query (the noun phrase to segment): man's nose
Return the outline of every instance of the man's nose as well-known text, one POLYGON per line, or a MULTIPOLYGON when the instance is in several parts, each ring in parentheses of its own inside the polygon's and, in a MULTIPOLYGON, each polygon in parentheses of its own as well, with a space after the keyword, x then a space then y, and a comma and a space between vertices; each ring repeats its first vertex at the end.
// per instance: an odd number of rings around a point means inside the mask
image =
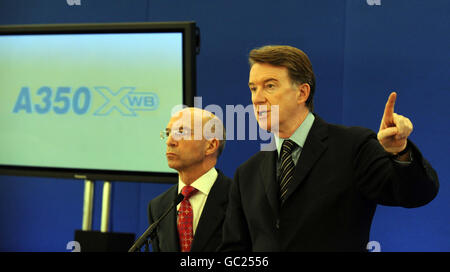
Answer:
POLYGON ((167 146, 177 146, 178 142, 178 141, 173 138, 171 132, 167 138, 166 143, 167 146))
POLYGON ((262 90, 262 88, 257 88, 252 94, 252 100, 253 104, 258 104, 265 103, 266 99, 262 90))

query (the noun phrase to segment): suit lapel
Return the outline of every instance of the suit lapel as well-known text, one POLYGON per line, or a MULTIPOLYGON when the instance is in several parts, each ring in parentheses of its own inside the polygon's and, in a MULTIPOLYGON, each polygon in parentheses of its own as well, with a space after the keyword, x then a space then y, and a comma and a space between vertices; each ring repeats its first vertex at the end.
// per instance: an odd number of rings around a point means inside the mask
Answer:
POLYGON ((308 135, 299 159, 297 163, 296 167, 294 171, 294 177, 289 186, 287 194, 285 199, 288 199, 291 194, 296 190, 305 179, 309 172, 313 167, 316 163, 316 162, 322 155, 327 148, 326 142, 324 140, 328 137, 327 127, 326 123, 315 114, 315 120, 313 125, 308 135))
POLYGON ((259 173, 260 177, 264 185, 266 195, 269 203, 277 219, 279 211, 279 188, 276 176, 276 170, 277 150, 274 151, 266 151, 262 152, 263 157, 259 173))
POLYGON ((225 216, 225 212, 226 208, 228 187, 226 186, 225 181, 221 172, 218 170, 218 176, 211 189, 208 196, 199 221, 194 238, 191 251, 202 251, 208 243, 212 235, 216 233, 217 229, 222 223, 225 216))
MULTIPOLYGON (((165 219, 160 222, 159 230, 165 238, 165 242, 161 247, 163 251, 167 251, 172 252, 176 251, 179 252, 180 250, 179 245, 179 241, 177 227, 177 216, 176 207, 174 207, 173 212, 169 213, 165 219)), ((168 193, 166 198, 161 202, 161 206, 160 208, 161 212, 165 211, 173 202, 176 198, 178 190, 178 186, 173 186, 170 192, 168 193)))

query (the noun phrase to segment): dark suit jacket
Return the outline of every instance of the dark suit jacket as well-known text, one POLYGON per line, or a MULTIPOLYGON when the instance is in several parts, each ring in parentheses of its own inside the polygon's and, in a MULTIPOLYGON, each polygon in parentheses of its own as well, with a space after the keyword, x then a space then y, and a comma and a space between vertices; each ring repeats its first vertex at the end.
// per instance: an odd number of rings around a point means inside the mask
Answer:
POLYGON ((357 127, 346 127, 326 123, 317 116, 307 138, 294 172, 294 178, 290 185, 286 201, 281 207, 278 198, 279 187, 276 178, 276 167, 277 151, 264 151, 256 154, 238 168, 230 192, 229 204, 224 225, 224 242, 222 251, 364 251, 368 242, 371 223, 377 204, 412 208, 424 205, 433 199, 437 194, 439 185, 436 173, 414 145, 409 141, 413 154, 413 161, 408 167, 396 163, 380 145, 374 132, 368 129, 357 127))
MULTIPOLYGON (((222 240, 222 230, 225 213, 228 201, 228 195, 231 179, 225 176, 221 171, 217 170, 218 176, 210 191, 197 226, 196 232, 194 236, 194 240, 191 248, 191 252, 213 252, 217 250, 222 240)), ((177 228, 176 206, 174 209, 160 222, 155 239, 152 242, 152 249, 156 252, 180 252, 178 233, 177 228)), ((159 196, 149 202, 148 212, 149 222, 151 224, 160 217, 173 202, 178 194, 178 183, 159 196)))

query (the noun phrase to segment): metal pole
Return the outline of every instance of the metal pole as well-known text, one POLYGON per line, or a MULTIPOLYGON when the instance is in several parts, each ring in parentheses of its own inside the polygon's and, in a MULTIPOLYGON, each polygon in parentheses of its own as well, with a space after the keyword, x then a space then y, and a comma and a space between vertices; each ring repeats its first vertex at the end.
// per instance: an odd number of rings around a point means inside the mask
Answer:
POLYGON ((110 213, 111 199, 111 186, 112 188, 111 182, 107 181, 105 181, 103 187, 102 207, 101 222, 101 232, 108 232, 109 226, 110 213))
POLYGON ((84 195, 83 208, 83 213, 82 230, 85 231, 90 231, 92 228, 92 211, 93 205, 94 185, 94 181, 86 180, 85 181, 84 195))

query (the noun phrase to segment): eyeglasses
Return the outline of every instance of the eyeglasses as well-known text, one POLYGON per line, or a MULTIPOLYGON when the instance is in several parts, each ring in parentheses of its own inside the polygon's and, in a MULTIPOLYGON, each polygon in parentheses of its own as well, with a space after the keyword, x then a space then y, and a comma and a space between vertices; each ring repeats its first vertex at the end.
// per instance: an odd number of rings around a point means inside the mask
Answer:
POLYGON ((167 140, 170 135, 172 134, 172 136, 175 140, 186 139, 187 139, 188 136, 191 136, 191 130, 187 128, 180 127, 177 129, 175 129, 171 131, 170 129, 166 129, 160 132, 160 136, 161 140, 167 140))

